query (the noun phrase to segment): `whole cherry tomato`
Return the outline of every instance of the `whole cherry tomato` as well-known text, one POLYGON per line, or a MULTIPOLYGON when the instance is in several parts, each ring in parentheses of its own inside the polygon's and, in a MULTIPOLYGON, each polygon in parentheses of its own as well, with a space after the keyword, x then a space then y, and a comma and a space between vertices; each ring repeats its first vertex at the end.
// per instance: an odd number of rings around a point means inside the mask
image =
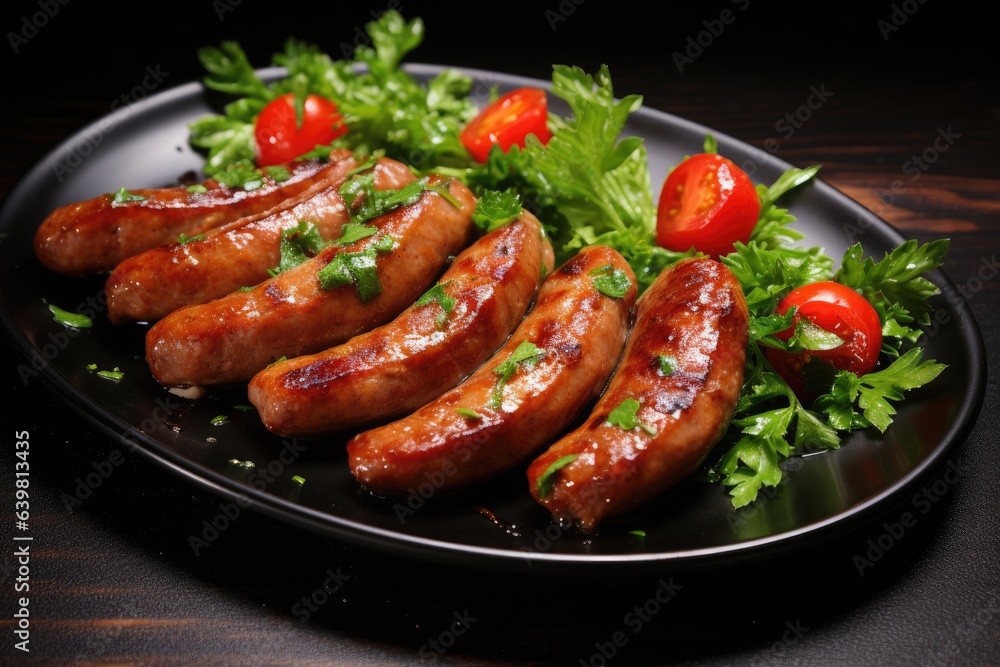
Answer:
POLYGON ((255 134, 259 166, 268 166, 285 163, 313 150, 319 145, 326 145, 347 131, 335 102, 312 93, 306 97, 301 121, 299 125, 294 105, 294 93, 289 93, 278 97, 268 103, 257 117, 255 124, 255 134))
POLYGON ((813 358, 840 370, 846 370, 860 376, 870 372, 875 368, 880 353, 882 340, 882 327, 877 311, 864 297, 852 289, 832 281, 820 281, 793 289, 777 306, 776 311, 784 315, 794 306, 793 326, 777 334, 777 338, 787 341, 794 333, 795 323, 804 318, 816 326, 841 338, 843 343, 831 349, 821 350, 807 350, 794 354, 773 348, 766 348, 765 355, 770 363, 800 397, 805 397, 805 364, 813 358))
POLYGON ((493 145, 497 144, 505 153, 513 145, 524 146, 526 137, 532 133, 544 144, 552 137, 547 125, 548 109, 546 92, 542 89, 531 87, 522 87, 504 94, 486 107, 465 127, 460 136, 462 143, 477 162, 485 162, 493 145))
POLYGON ((748 175, 730 160, 714 153, 699 153, 686 158, 665 179, 660 195, 657 213, 657 240, 659 245, 672 251, 685 252, 692 248, 707 255, 718 257, 732 252, 736 241, 747 242, 760 214, 760 199, 748 175))

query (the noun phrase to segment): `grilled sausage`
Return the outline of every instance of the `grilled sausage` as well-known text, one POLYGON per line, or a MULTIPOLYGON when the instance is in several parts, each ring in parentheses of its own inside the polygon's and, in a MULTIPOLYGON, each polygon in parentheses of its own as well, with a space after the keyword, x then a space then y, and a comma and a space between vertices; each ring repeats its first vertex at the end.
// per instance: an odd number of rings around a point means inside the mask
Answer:
POLYGON ((513 467, 565 429, 600 393, 621 355, 627 334, 629 313, 636 296, 636 279, 631 269, 618 252, 605 246, 587 246, 543 281, 536 304, 501 349, 462 383, 402 419, 359 433, 347 443, 350 471, 365 487, 378 494, 400 494, 429 481, 440 491, 452 490, 489 478, 513 467), (621 279, 621 296, 610 296, 598 290, 601 280, 611 277, 621 279))
MULTIPOLYGON (((111 273, 105 287, 109 319, 117 325, 131 320, 155 321, 182 306, 207 302, 245 286, 253 286, 269 278, 269 270, 280 264, 282 231, 295 227, 302 221, 315 224, 321 237, 327 240, 339 237, 343 226, 350 218, 339 189, 349 173, 359 165, 352 157, 337 162, 328 172, 320 188, 311 188, 308 197, 298 199, 292 206, 260 215, 244 217, 208 231, 202 238, 156 247, 124 260, 111 273)), ((385 190, 397 189, 415 179, 411 171, 400 162, 383 158, 376 163, 375 187, 385 190)))
POLYGON ((529 465, 527 476, 531 495, 557 518, 569 518, 586 531, 595 531, 603 521, 639 507, 694 472, 728 427, 742 385, 748 335, 748 311, 741 287, 727 267, 712 258, 685 259, 662 272, 637 302, 635 323, 622 361, 587 421, 559 440, 529 465), (612 412, 621 409, 635 417, 635 424, 612 417, 612 412), (571 462, 553 472, 548 469, 559 460, 571 462))
POLYGON ((154 378, 165 386, 203 386, 245 381, 277 359, 319 352, 393 319, 429 288, 444 269, 449 258, 469 244, 475 232, 471 217, 477 199, 461 182, 433 176, 433 184, 447 186, 450 197, 426 189, 415 203, 400 206, 368 222, 378 230, 375 235, 344 245, 332 244, 302 263, 246 291, 237 291, 210 302, 181 307, 154 324, 146 334, 146 358, 154 378), (332 262, 335 269, 377 270, 378 288, 367 301, 357 294, 362 280, 324 290, 318 272, 332 262), (387 241, 394 243, 389 251, 374 251, 387 241))
POLYGON ((312 161, 293 162, 286 165, 291 177, 279 183, 268 175, 258 189, 229 188, 213 179, 202 181, 205 192, 194 192, 183 186, 130 190, 124 201, 115 202, 115 192, 56 208, 42 221, 34 237, 35 254, 42 264, 53 271, 66 275, 79 276, 109 271, 126 258, 151 248, 177 241, 182 233, 192 237, 244 216, 264 213, 276 207, 284 207, 294 203, 293 199, 339 173, 338 162, 351 156, 349 150, 331 153, 330 162, 312 161))
POLYGON ((479 238, 456 258, 434 288, 393 321, 328 350, 279 362, 258 373, 250 382, 248 396, 268 430, 280 435, 305 436, 365 425, 403 416, 456 385, 491 355, 506 340, 533 302, 543 275, 552 271, 553 250, 536 217, 526 211, 520 218, 479 238))

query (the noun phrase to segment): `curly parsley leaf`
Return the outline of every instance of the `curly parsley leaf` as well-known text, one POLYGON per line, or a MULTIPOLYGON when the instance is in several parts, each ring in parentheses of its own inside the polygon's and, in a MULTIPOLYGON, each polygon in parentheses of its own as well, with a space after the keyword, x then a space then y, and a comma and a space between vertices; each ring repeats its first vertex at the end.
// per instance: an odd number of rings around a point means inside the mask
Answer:
POLYGON ((320 234, 317 226, 313 223, 306 221, 301 221, 295 226, 282 230, 280 244, 280 258, 278 266, 269 270, 269 274, 274 276, 291 269, 301 264, 324 248, 327 244, 320 234))
POLYGON ((912 348, 883 370, 869 373, 860 377, 846 371, 838 372, 829 393, 817 398, 813 405, 828 415, 831 423, 837 428, 846 430, 871 425, 884 433, 896 412, 892 402, 902 400, 904 392, 920 387, 934 380, 947 367, 932 360, 921 361, 923 353, 922 348, 912 348), (861 410, 860 414, 855 410, 855 406, 861 410))
POLYGON ((762 486, 775 487, 781 480, 780 462, 792 455, 811 450, 839 448, 840 436, 818 413, 805 407, 784 380, 773 371, 755 342, 750 342, 745 379, 731 425, 739 429, 740 436, 709 473, 730 488, 733 506, 738 508, 753 502, 762 486))
POLYGON ((927 299, 940 293, 938 287, 925 277, 924 273, 937 268, 942 264, 950 243, 948 239, 935 240, 922 245, 911 239, 886 253, 883 259, 877 262, 870 258, 863 258, 863 250, 860 243, 855 243, 845 253, 840 270, 836 273, 835 280, 858 291, 883 313, 890 307, 895 307, 896 320, 901 312, 921 324, 929 324, 930 306, 927 299))
POLYGON ((488 233, 505 225, 519 218, 523 213, 520 195, 511 188, 503 191, 487 190, 481 193, 472 216, 473 222, 483 231, 488 233))

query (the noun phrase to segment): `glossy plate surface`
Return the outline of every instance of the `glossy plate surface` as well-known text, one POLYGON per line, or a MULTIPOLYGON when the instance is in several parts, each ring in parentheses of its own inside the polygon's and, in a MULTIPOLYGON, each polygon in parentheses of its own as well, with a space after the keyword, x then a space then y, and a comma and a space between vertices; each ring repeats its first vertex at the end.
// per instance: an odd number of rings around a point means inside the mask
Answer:
MULTIPOLYGON (((787 552, 844 535, 904 502, 943 467, 961 446, 978 413, 986 376, 981 332, 952 284, 941 271, 929 276, 943 291, 934 301, 938 326, 926 340, 926 356, 949 366, 931 385, 908 396, 887 434, 859 432, 845 439, 840 449, 788 460, 783 484, 747 508, 733 511, 724 488, 691 479, 599 536, 584 536, 550 523, 547 513, 529 497, 522 467, 469 491, 447 497, 436 493, 431 479, 407 498, 384 500, 362 493, 347 467, 342 438, 288 441, 267 433, 254 412, 237 409, 248 404, 244 389, 212 392, 195 402, 175 397, 153 381, 143 360, 145 325, 112 326, 104 315, 102 278, 70 279, 48 273, 35 258, 31 239, 40 221, 55 207, 119 189, 167 186, 200 169, 202 158, 187 145, 187 123, 212 112, 200 83, 191 83, 148 98, 88 126, 52 151, 9 193, 0 214, 0 318, 9 344, 23 356, 22 376, 43 380, 73 408, 123 445, 222 496, 248 501, 261 510, 306 530, 406 556, 490 568, 556 572, 633 573, 657 569, 712 568, 787 552), (75 332, 52 321, 48 302, 68 310, 97 312, 93 328, 75 332), (100 369, 121 368, 125 378, 116 384, 86 369, 92 363, 100 369), (242 479, 229 460, 254 461, 255 476, 242 479), (229 418, 221 427, 210 423, 219 414, 229 418), (300 489, 291 479, 294 475, 307 480, 300 489)), ((905 239, 863 206, 818 179, 780 201, 796 216, 806 244, 821 246, 836 259, 856 240, 876 259, 905 239)), ((653 109, 642 109, 631 118, 627 132, 645 138, 654 189, 683 156, 700 151, 709 128, 653 109)), ((790 165, 733 138, 713 132, 721 153, 744 167, 756 182, 771 184, 790 165)), ((463 69, 481 84, 476 90, 548 83, 488 72, 463 69)), ((424 80, 441 70, 435 66, 409 65, 412 74, 424 80)), ((552 109, 566 113, 556 99, 552 109)))

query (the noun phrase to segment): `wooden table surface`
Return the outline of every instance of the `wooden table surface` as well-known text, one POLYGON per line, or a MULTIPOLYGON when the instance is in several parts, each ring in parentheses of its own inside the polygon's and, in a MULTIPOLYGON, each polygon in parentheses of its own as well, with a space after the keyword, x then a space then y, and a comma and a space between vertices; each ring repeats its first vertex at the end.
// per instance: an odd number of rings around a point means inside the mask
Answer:
MULTIPOLYGON (((37 383, 23 384, 14 369, 21 360, 11 350, 4 360, 0 492, 5 508, 13 507, 15 430, 31 430, 31 505, 35 538, 30 565, 30 654, 16 649, 17 571, 9 515, 0 522, 4 556, 0 557, 0 665, 400 665, 439 661, 455 664, 922 665, 1000 665, 1000 486, 997 482, 997 382, 990 376, 981 414, 962 448, 963 473, 925 516, 862 577, 850 561, 858 546, 885 531, 880 524, 864 528, 851 540, 755 566, 684 577, 685 592, 618 647, 613 640, 625 613, 655 593, 662 577, 582 578, 519 577, 402 558, 327 539, 249 510, 210 548, 195 556, 188 542, 191 526, 216 513, 221 500, 196 484, 130 454, 84 503, 69 510, 63 499, 114 450, 114 444, 37 383), (340 588, 312 610, 305 603, 333 579, 340 588)), ((1000 78, 981 17, 947 3, 875 3, 861 15, 814 7, 813 18, 737 0, 651 15, 648 4, 555 1, 498 7, 462 29, 448 27, 448 15, 462 11, 397 2, 329 9, 323 14, 251 1, 177 5, 149 22, 128 9, 100 11, 75 3, 15 2, 4 24, 5 91, 0 128, 0 196, 10 191, 24 172, 67 136, 105 114, 153 70, 162 75, 150 94, 201 77, 194 48, 237 38, 261 66, 289 35, 313 41, 333 53, 358 38, 354 27, 390 5, 428 21, 427 43, 408 60, 465 65, 546 79, 555 61, 589 69, 608 63, 619 93, 641 93, 647 106, 688 118, 771 152, 796 166, 821 165, 823 180, 863 204, 911 239, 952 239, 944 271, 963 291, 985 339, 989 370, 995 370, 1000 346, 1000 295, 997 259, 1000 207, 1000 78)))

